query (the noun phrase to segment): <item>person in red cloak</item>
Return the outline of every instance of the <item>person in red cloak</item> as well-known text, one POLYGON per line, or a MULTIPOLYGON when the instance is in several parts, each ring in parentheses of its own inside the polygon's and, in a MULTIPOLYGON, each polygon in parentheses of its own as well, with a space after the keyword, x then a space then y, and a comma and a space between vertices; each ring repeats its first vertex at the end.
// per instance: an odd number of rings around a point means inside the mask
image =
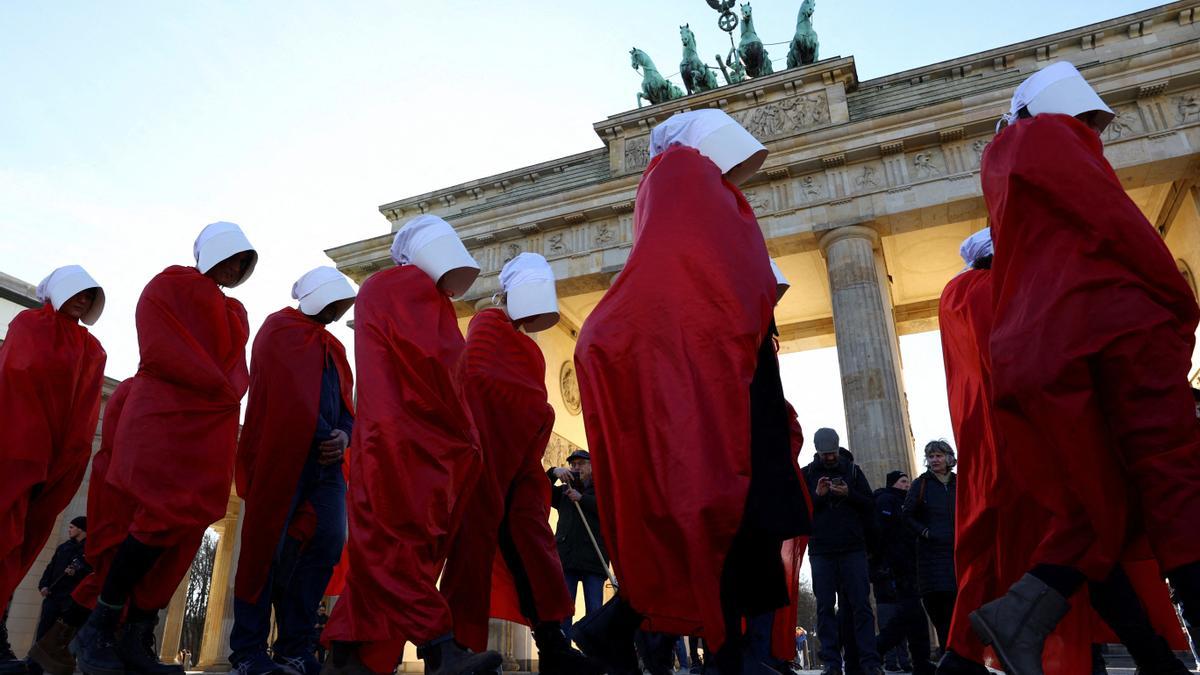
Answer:
MULTIPOLYGON (((10 322, 0 349, 0 411, 8 440, 0 449, 0 459, 5 475, 0 494, 0 601, 5 607, 5 621, 10 597, 34 563, 53 530, 55 522, 80 487, 89 459, 99 413, 106 352, 83 324, 94 325, 105 305, 104 291, 81 266, 71 265, 56 269, 38 285, 37 295, 43 306, 22 311, 10 322)), ((16 659, 7 641, 7 627, 0 634, 0 673, 22 673, 26 669, 24 661, 16 659)))
POLYGON ((349 536, 347 584, 321 636, 332 648, 324 668, 325 675, 361 675, 391 672, 399 661, 406 641, 416 642, 427 673, 453 674, 496 669, 503 661, 497 652, 472 653, 456 640, 451 609, 436 585, 483 465, 478 436, 454 373, 465 345, 450 298, 465 293, 478 274, 478 268, 448 222, 428 214, 409 221, 397 233, 390 253, 397 267, 374 274, 362 285, 357 301, 355 335, 358 389, 356 428, 348 493, 349 536))
POLYGON ((198 548, 206 528, 226 513, 233 476, 241 399, 249 381, 244 350, 250 330, 244 306, 221 291, 245 282, 257 262, 257 254, 237 225, 221 221, 205 227, 194 244, 195 267, 174 265, 155 276, 144 289, 135 311, 141 361, 120 414, 105 480, 128 509, 122 540, 116 546, 94 610, 69 646, 81 670, 88 675, 119 675, 127 671, 155 674, 180 673, 181 666, 159 663, 154 647, 154 628, 198 548))
POLYGON ((355 289, 345 277, 332 267, 322 266, 305 273, 293 286, 292 295, 299 307, 287 307, 268 316, 253 342, 247 410, 237 454, 236 487, 244 502, 241 545, 234 588, 234 624, 230 635, 231 663, 240 675, 262 675, 286 672, 296 675, 317 675, 322 667, 313 652, 318 606, 341 554, 346 536, 344 453, 350 443, 353 427, 353 379, 343 344, 326 329, 354 305, 355 289), (276 632, 270 655, 267 650, 274 613, 276 632))
POLYGON ((1067 599, 1087 580, 1107 580, 1127 546, 1132 525, 1144 527, 1156 558, 1191 613, 1200 610, 1200 540, 1193 535, 1200 518, 1200 436, 1187 378, 1200 308, 1161 238, 1130 199, 1104 156, 1099 134, 1114 115, 1069 63, 1059 62, 1042 70, 1017 88, 1005 128, 985 150, 981 177, 997 251, 991 268, 994 321, 989 345, 999 454, 1017 458, 1027 452, 1056 467, 1057 472, 1017 471, 1012 477, 1050 516, 1039 521, 1042 536, 1030 570, 1003 595, 969 615, 974 630, 995 652, 1010 674, 1041 673, 1042 644, 1069 608, 1067 599), (1141 514, 1128 508, 1128 500, 1112 497, 1132 492, 1141 514))
MULTIPOLYGON (((959 588, 947 651, 937 672, 985 675, 985 647, 970 630, 969 613, 997 597, 1022 574, 1042 535, 1027 525, 1047 516, 1031 504, 1036 500, 1011 483, 1001 483, 1002 476, 1029 470, 997 455, 990 388, 991 372, 988 344, 993 325, 991 271, 993 251, 990 229, 986 228, 965 240, 960 250, 968 268, 951 280, 941 296, 939 315, 951 416, 961 453, 955 557, 959 588)), ((1093 658, 1085 638, 1101 641, 1119 640, 1125 644, 1142 672, 1186 672, 1163 635, 1176 645, 1182 644, 1182 635, 1153 561, 1137 562, 1135 552, 1128 553, 1105 581, 1089 583, 1090 604, 1113 631, 1106 630, 1082 599, 1056 629, 1057 640, 1043 654, 1043 667, 1050 672, 1090 672, 1093 658), (1145 575, 1145 562, 1155 569, 1145 575)))
POLYGON ((602 527, 620 586, 618 598, 576 626, 573 637, 582 650, 618 671, 635 669, 631 635, 640 625, 647 631, 703 637, 714 652, 720 673, 741 673, 744 664, 743 621, 770 614, 789 601, 780 548, 783 541, 809 532, 804 490, 794 470, 786 405, 779 376, 772 315, 777 293, 762 233, 738 185, 758 171, 767 150, 724 112, 708 109, 677 114, 652 132, 652 157, 639 186, 635 209, 634 242, 627 264, 581 329, 575 355, 602 527))
POLYGON ((489 616, 531 625, 539 659, 539 672, 549 675, 583 675, 600 672, 585 656, 569 646, 560 624, 574 612, 549 522, 550 488, 541 462, 553 428, 554 411, 547 401, 544 358, 535 341, 527 335, 552 328, 559 320, 554 274, 543 256, 523 252, 505 264, 500 274, 505 306, 486 309, 472 318, 458 369, 459 381, 479 433, 485 468, 469 498, 462 525, 452 543, 440 587, 452 611, 456 639, 469 648, 481 652, 487 645, 489 616))

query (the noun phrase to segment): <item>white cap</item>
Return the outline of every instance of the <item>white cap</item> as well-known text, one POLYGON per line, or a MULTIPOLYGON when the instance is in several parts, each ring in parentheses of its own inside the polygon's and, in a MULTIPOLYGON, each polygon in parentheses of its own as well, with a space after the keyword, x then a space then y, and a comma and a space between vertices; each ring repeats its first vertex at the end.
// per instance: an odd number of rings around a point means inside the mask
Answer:
POLYGON ((79 319, 86 325, 94 325, 103 311, 105 304, 105 293, 98 283, 80 265, 67 265, 56 269, 39 283, 36 292, 37 298, 44 303, 49 301, 57 312, 65 302, 80 292, 92 288, 97 290, 91 309, 79 319))
POLYGON ((195 241, 193 251, 197 268, 202 274, 207 272, 221 262, 239 253, 250 251, 253 255, 245 273, 231 287, 238 286, 251 276, 259 256, 237 224, 221 221, 207 225, 200 233, 195 241))
POLYGON ((1028 78, 1018 86, 1012 98, 1009 112, 1002 118, 1001 122, 1011 123, 1015 121, 1021 108, 1026 108, 1032 116, 1045 113, 1065 114, 1073 117, 1088 112, 1097 111, 1102 113, 1101 128, 1106 127, 1115 115, 1072 64, 1065 61, 1059 61, 1044 68, 1028 78))
POLYGON ((654 128, 651 134, 651 157, 665 152, 671 145, 682 145, 694 148, 714 163, 732 184, 738 185, 752 176, 761 166, 767 155, 767 149, 735 120, 723 111, 716 109, 703 109, 676 114, 654 128))
POLYGON ((525 252, 518 255, 505 264, 500 274, 500 282, 507 295, 507 310, 511 319, 515 320, 536 317, 524 326, 528 332, 536 332, 550 328, 558 322, 559 316, 554 274, 548 262, 541 255, 525 252))
POLYGON ((414 264, 423 271, 438 284, 439 288, 453 297, 459 297, 467 291, 479 273, 479 265, 468 252, 451 225, 437 215, 425 214, 410 220, 397 231, 390 251, 392 259, 399 265, 414 264))
POLYGON ((968 268, 973 267, 977 260, 994 254, 993 244, 989 226, 983 229, 974 233, 964 240, 960 247, 960 255, 966 264, 968 268))
POLYGON ((335 321, 350 308, 356 295, 356 291, 348 279, 333 267, 327 266, 320 266, 306 273, 295 282, 292 289, 292 297, 299 301, 299 310, 308 316, 315 316, 332 303, 349 300, 334 319, 335 321))
POLYGON ((769 262, 777 284, 777 302, 781 299, 790 287, 790 284, 787 279, 783 274, 781 269, 775 261, 772 258, 769 262))

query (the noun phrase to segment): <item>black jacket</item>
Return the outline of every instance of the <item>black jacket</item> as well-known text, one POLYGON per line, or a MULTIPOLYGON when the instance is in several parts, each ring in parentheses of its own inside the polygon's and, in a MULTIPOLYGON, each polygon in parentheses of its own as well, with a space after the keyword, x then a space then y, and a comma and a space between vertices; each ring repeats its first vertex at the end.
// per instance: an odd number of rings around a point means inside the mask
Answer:
POLYGON ((951 473, 949 481, 944 485, 932 472, 928 471, 913 481, 903 507, 905 520, 912 532, 918 537, 917 548, 918 575, 921 593, 956 590, 956 578, 954 566, 956 475, 951 473))
MULTIPOLYGON (((552 469, 547 473, 552 485, 551 505, 558 510, 558 521, 556 529, 556 544, 562 567, 567 572, 607 575, 606 567, 599 560, 574 503, 564 494, 568 486, 555 484, 556 480, 552 469)), ((594 483, 587 483, 581 493, 582 497, 578 503, 607 562, 608 556, 603 540, 599 523, 594 483)))
POLYGON ((886 487, 875 491, 875 514, 877 530, 879 534, 879 550, 872 569, 872 577, 877 602, 897 602, 918 597, 916 549, 916 536, 905 523, 902 508, 907 492, 893 487, 886 487))
POLYGON ((84 543, 68 539, 57 547, 51 561, 47 566, 38 584, 38 588, 50 588, 50 598, 64 598, 69 596, 74 589, 93 569, 84 559, 84 543), (69 575, 65 572, 71 567, 75 567, 75 575, 69 575))
POLYGON ((812 534, 807 548, 812 555, 829 555, 868 550, 869 535, 873 530, 873 516, 874 502, 869 484, 863 473, 852 460, 842 455, 836 468, 825 468, 818 455, 804 471, 805 478, 812 496, 813 512, 812 534), (816 489, 821 477, 842 478, 850 488, 846 497, 839 497, 830 492, 823 496, 818 496, 816 489))

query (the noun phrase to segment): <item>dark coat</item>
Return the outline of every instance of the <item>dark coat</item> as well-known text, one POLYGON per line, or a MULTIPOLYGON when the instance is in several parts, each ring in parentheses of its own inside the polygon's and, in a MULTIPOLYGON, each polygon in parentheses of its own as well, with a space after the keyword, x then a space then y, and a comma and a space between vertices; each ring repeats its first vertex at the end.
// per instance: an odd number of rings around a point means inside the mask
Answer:
MULTIPOLYGON (((591 574, 607 576, 606 567, 599 561, 595 549, 572 501, 565 495, 566 485, 554 485, 556 480, 551 470, 548 475, 552 484, 551 505, 558 510, 558 521, 556 529, 556 541, 558 553, 565 572, 591 574)), ((581 493, 582 497, 578 503, 607 562, 608 556, 602 537, 598 516, 594 483, 587 483, 581 493)))
POLYGON ((893 487, 886 487, 875 491, 875 510, 876 526, 879 533, 879 548, 873 564, 872 577, 877 602, 895 602, 920 597, 917 577, 917 538, 905 522, 902 510, 907 492, 893 487))
POLYGON ((87 563, 84 557, 84 543, 75 541, 68 538, 56 548, 55 552, 50 562, 45 569, 39 581, 38 588, 50 588, 50 598, 60 599, 68 597, 74 589, 92 570, 91 566, 87 563), (75 575, 65 574, 70 567, 75 567, 75 575))
POLYGON ((944 484, 931 472, 927 472, 914 480, 905 500, 903 510, 905 519, 911 531, 918 537, 917 548, 918 575, 921 593, 956 590, 956 577, 954 567, 956 475, 952 473, 948 482, 944 484))
POLYGON ((812 555, 830 555, 868 550, 868 540, 874 529, 873 514, 874 502, 870 486, 864 474, 851 459, 842 455, 836 468, 826 468, 818 456, 803 471, 812 497, 813 511, 812 533, 807 550, 812 555), (822 497, 817 495, 817 484, 822 477, 842 478, 850 488, 848 495, 842 498, 829 493, 822 497))

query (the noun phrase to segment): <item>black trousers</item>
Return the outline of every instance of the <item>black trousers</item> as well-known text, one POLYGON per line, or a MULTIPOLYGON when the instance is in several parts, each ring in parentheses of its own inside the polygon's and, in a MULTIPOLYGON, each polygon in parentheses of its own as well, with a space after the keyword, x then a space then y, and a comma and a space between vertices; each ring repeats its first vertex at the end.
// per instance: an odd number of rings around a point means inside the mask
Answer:
POLYGON ((937 591, 922 594, 922 602, 936 633, 942 651, 946 648, 953 610, 957 594, 956 591, 937 591))

